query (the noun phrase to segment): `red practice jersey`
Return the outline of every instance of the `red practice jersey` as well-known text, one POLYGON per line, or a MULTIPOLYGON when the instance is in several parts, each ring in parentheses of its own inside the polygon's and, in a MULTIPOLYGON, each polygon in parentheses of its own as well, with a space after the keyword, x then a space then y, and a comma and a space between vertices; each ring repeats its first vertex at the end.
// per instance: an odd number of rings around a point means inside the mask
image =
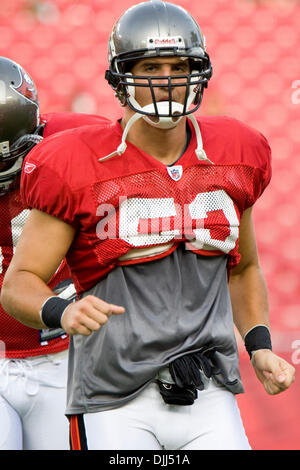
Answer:
MULTIPOLYGON (((7 314, 0 305, 0 348, 1 358, 4 354, 6 358, 17 358, 48 354, 58 352, 68 347, 68 339, 66 335, 45 342, 42 338, 41 332, 35 329, 30 328, 22 324, 7 314)), ((1 196, 0 197, 0 217, 1 221, 0 232, 0 287, 1 289, 4 276, 12 258, 15 248, 28 215, 29 210, 25 208, 22 202, 19 189, 1 196)), ((88 125, 95 124, 108 123, 109 121, 99 116, 75 113, 49 113, 41 116, 41 122, 45 123, 43 134, 44 138, 63 130, 88 125)), ((50 286, 53 288, 66 279, 70 278, 70 273, 65 262, 61 267, 51 281, 50 286)))
POLYGON ((150 261, 168 255, 181 243, 185 243, 186 248, 202 255, 212 256, 227 254, 229 269, 239 262, 238 244, 240 219, 244 211, 255 203, 269 182, 271 176, 270 149, 266 139, 257 131, 234 119, 222 117, 203 117, 198 120, 202 136, 204 149, 210 162, 198 159, 195 152, 197 142, 195 131, 191 127, 191 139, 187 150, 173 166, 166 166, 128 142, 126 153, 101 161, 102 157, 109 155, 117 149, 121 141, 122 131, 119 122, 109 125, 93 126, 54 136, 42 143, 32 151, 27 159, 22 176, 22 194, 29 208, 36 208, 59 218, 75 227, 77 235, 67 255, 67 259, 78 294, 88 290, 117 265, 150 261))

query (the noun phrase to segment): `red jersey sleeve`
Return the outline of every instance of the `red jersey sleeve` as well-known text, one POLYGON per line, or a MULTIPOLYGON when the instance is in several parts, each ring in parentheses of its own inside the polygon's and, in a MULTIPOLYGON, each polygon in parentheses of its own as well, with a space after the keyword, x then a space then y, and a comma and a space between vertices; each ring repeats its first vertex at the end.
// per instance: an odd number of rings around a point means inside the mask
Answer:
POLYGON ((241 128, 240 129, 241 134, 240 137, 242 145, 241 161, 253 169, 252 187, 250 188, 248 200, 248 207, 252 206, 261 195, 269 184, 272 176, 271 157, 271 150, 267 139, 258 131, 244 124, 240 124, 241 128))
POLYGON ((42 142, 33 149, 24 161, 20 188, 22 200, 26 208, 30 209, 34 208, 60 219, 71 225, 76 229, 78 225, 78 221, 75 214, 76 194, 72 189, 71 184, 67 177, 69 172, 68 163, 68 159, 71 151, 68 144, 72 138, 72 146, 74 143, 71 134, 64 139, 56 138, 56 136, 50 137, 42 142), (58 158, 63 154, 65 158, 58 158))
POLYGON ((238 185, 243 185, 245 191, 246 197, 244 209, 253 205, 262 194, 270 182, 272 170, 271 169, 271 150, 267 140, 260 132, 248 125, 234 118, 221 116, 209 116, 199 120, 200 128, 202 133, 204 150, 206 150, 208 157, 215 165, 224 165, 228 168, 232 167, 233 171, 237 174, 240 174, 239 168, 244 168, 244 178, 237 179, 232 176, 233 180, 238 185))
POLYGON ((256 150, 258 159, 260 164, 256 169, 254 181, 254 201, 259 198, 269 184, 271 179, 272 174, 271 159, 271 150, 268 142, 265 137, 261 135, 260 145, 256 150))
POLYGON ((21 196, 25 207, 30 209, 35 208, 56 217, 77 228, 78 222, 75 214, 76 192, 72 186, 74 181, 73 170, 79 175, 85 174, 84 159, 72 167, 73 154, 84 156, 87 151, 86 145, 77 137, 73 130, 89 126, 94 127, 110 125, 110 121, 102 116, 79 113, 51 113, 42 115, 40 120, 46 123, 43 133, 44 140, 32 150, 24 161, 21 182, 21 196))

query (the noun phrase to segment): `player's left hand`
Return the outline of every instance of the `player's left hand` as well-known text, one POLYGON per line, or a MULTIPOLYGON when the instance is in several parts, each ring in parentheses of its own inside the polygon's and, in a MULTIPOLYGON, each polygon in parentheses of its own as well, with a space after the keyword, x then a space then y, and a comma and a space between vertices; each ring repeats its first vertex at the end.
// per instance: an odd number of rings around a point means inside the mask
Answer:
POLYGON ((263 385, 268 394, 273 395, 280 393, 285 390, 288 389, 295 379, 295 368, 282 358, 273 353, 271 350, 262 349, 262 350, 255 351, 251 361, 253 367, 258 378, 263 385))

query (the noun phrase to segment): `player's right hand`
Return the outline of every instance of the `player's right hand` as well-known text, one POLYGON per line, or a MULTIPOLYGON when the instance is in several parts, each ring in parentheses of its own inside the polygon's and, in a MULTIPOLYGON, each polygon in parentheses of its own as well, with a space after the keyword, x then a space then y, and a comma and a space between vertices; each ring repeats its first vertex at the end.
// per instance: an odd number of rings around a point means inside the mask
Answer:
POLYGON ((125 311, 124 307, 108 303, 92 295, 88 295, 80 300, 72 303, 65 309, 60 323, 67 334, 72 335, 80 334, 88 337, 92 332, 100 329, 108 320, 110 316, 114 314, 117 315, 124 313, 125 311))

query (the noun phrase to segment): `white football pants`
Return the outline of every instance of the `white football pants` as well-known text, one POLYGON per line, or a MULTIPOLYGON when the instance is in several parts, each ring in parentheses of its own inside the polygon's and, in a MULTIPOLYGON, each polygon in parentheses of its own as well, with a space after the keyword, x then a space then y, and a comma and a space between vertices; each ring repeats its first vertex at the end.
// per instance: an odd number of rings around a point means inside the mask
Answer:
POLYGON ((67 418, 65 417, 68 350, 59 353, 23 359, 0 359, 0 450, 69 450, 69 427, 67 418))
POLYGON ((83 414, 83 421, 86 442, 88 450, 251 450, 246 436, 235 397, 232 393, 210 381, 206 389, 198 392, 198 397, 192 406, 177 406, 165 404, 159 392, 157 384, 153 382, 135 399, 119 408, 102 412, 83 414))

